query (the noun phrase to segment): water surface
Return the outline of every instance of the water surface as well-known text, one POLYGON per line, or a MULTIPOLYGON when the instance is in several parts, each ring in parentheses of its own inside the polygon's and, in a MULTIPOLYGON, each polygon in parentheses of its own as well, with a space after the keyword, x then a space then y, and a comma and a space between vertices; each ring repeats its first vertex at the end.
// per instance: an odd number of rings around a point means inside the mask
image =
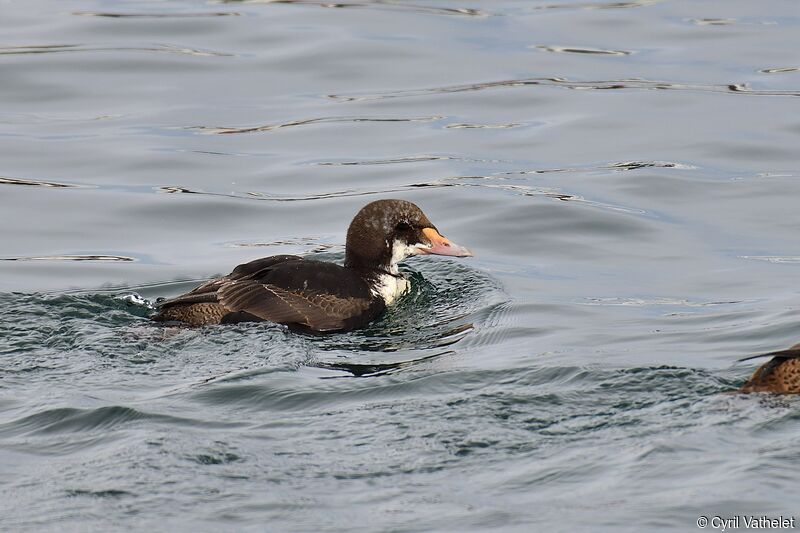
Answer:
POLYGON ((800 193, 800 12, 793 0, 627 1, 417 0, 281 1, 6 0, 0 4, 0 223, 0 528, 11 531, 478 531, 695 529, 698 516, 789 515, 796 511, 797 399, 725 395, 744 381, 758 362, 735 364, 736 358, 797 343, 800 269, 797 204, 800 193), (299 253, 340 262, 348 220, 368 200, 402 197, 418 203, 445 235, 475 251, 473 259, 413 258, 403 267, 414 283, 412 293, 366 330, 327 336, 296 335, 269 323, 182 330, 151 325, 147 302, 183 291, 246 260, 278 253, 299 253))

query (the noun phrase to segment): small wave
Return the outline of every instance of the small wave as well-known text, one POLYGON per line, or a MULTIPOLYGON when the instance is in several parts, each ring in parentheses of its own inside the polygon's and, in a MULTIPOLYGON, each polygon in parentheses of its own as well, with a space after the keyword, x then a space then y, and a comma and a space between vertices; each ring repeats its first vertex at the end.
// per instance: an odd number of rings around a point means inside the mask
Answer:
POLYGON ((626 206, 607 203, 589 199, 579 195, 564 192, 560 190, 548 188, 517 184, 464 183, 458 185, 481 187, 506 191, 522 196, 543 197, 565 202, 575 202, 604 209, 638 215, 646 215, 648 212, 642 209, 626 206))
POLYGON ((189 130, 197 130, 205 134, 216 134, 220 135, 233 134, 242 134, 264 132, 293 127, 317 124, 334 123, 390 122, 430 122, 444 118, 440 116, 412 117, 408 118, 404 117, 348 117, 326 117, 297 120, 280 123, 248 127, 222 127, 200 126, 189 126, 182 129, 189 130))
POLYGON ((77 116, 64 116, 72 113, 59 115, 53 114, 49 115, 40 113, 0 113, 0 123, 9 124, 26 124, 24 125, 37 124, 68 123, 78 123, 117 119, 126 116, 122 114, 110 114, 77 116))
POLYGON ((372 188, 350 189, 312 194, 292 195, 283 194, 279 195, 260 191, 251 191, 227 193, 211 191, 197 190, 179 186, 164 186, 156 188, 156 192, 174 194, 193 194, 252 200, 284 202, 309 201, 336 198, 367 196, 400 192, 421 188, 434 188, 455 186, 455 184, 429 182, 431 183, 417 183, 392 187, 372 188))
MULTIPOLYGON (((543 197, 565 202, 574 202, 603 209, 639 215, 648 215, 647 211, 639 208, 602 202, 557 189, 520 184, 492 183, 491 180, 503 178, 496 176, 459 176, 444 178, 438 180, 386 187, 376 189, 366 188, 305 195, 278 195, 256 191, 227 193, 197 190, 174 186, 160 187, 156 190, 165 193, 173 193, 193 194, 265 201, 292 202, 297 201, 309 201, 334 198, 368 196, 381 194, 396 193, 425 188, 473 187, 500 190, 522 196, 543 197)), ((523 171, 514 174, 539 173, 542 171, 523 171)))
POLYGON ((764 73, 770 74, 781 73, 789 73, 800 72, 800 67, 775 67, 771 68, 767 68, 759 70, 759 72, 764 73))
POLYGON ((208 422, 195 419, 143 412, 129 407, 116 405, 91 409, 61 408, 49 409, 0 425, 0 431, 8 435, 36 434, 71 433, 80 432, 105 431, 139 421, 146 420, 150 422, 162 423, 171 426, 200 426, 216 428, 233 427, 240 425, 223 422, 208 422))
POLYGON ((686 19, 696 25, 703 26, 723 26, 732 25, 736 23, 736 19, 728 18, 695 18, 691 19, 686 19))
POLYGON ((594 55, 628 56, 636 53, 632 51, 581 47, 571 47, 547 45, 536 45, 532 47, 550 52, 557 53, 585 54, 594 55))
POLYGON ((784 96, 795 97, 800 96, 800 91, 792 90, 752 89, 745 84, 706 85, 700 84, 689 84, 643 79, 633 79, 581 81, 552 77, 526 78, 419 89, 410 89, 367 94, 328 94, 328 98, 343 102, 365 101, 447 94, 505 88, 534 87, 538 86, 557 87, 576 90, 669 90, 737 94, 745 94, 753 96, 784 96))
POLYGON ((130 13, 108 12, 96 12, 85 11, 81 12, 73 12, 72 15, 79 16, 85 16, 105 18, 154 18, 158 19, 165 18, 192 18, 211 17, 240 16, 239 12, 210 12, 188 13, 130 13))
POLYGON ((663 0, 632 0, 628 1, 596 2, 574 3, 548 4, 530 7, 534 10, 565 9, 598 10, 607 9, 624 9, 637 8, 652 5, 662 1, 663 0))
POLYGON ((113 46, 78 44, 61 44, 59 45, 37 45, 6 47, 0 47, 0 55, 16 55, 39 54, 66 53, 89 52, 120 51, 135 51, 168 53, 196 56, 205 56, 228 57, 234 54, 205 50, 172 44, 159 44, 136 46, 113 46))
POLYGON ((85 186, 61 182, 27 179, 7 177, 8 176, 0 176, 0 184, 7 185, 12 185, 33 186, 49 188, 84 188, 85 186))
POLYGON ((456 353, 452 351, 447 351, 413 359, 387 363, 370 363, 348 362, 320 362, 313 365, 320 368, 345 372, 355 377, 372 377, 390 374, 397 371, 414 367, 426 363, 431 362, 439 358, 456 353))
MULTIPOLYGON (((553 173, 562 173, 595 172, 607 170, 620 171, 634 171, 649 168, 687 170, 697 168, 690 164, 665 161, 642 161, 609 162, 603 165, 510 171, 488 175, 464 176, 451 176, 428 181, 395 185, 391 187, 351 189, 304 195, 278 195, 260 191, 234 192, 221 192, 197 190, 176 186, 165 186, 157 188, 158 192, 196 194, 266 201, 309 201, 323 199, 396 193, 425 188, 464 187, 477 187, 500 190, 524 196, 539 196, 561 201, 576 202, 596 207, 634 214, 645 215, 648 211, 630 206, 617 205, 590 199, 583 196, 558 189, 534 186, 523 183, 506 183, 517 176, 553 173)), ((403 158, 397 158, 391 161, 404 162, 403 158)))
POLYGON ((785 256, 765 255, 761 256, 751 255, 746 255, 744 256, 739 256, 740 258, 745 259, 763 261, 771 263, 782 264, 800 264, 800 256, 785 256))
POLYGON ((506 123, 488 124, 466 123, 457 123, 445 126, 446 129, 510 129, 520 127, 524 125, 523 123, 506 123))
POLYGON ((660 306, 699 307, 719 306, 743 303, 741 300, 721 301, 711 301, 707 302, 697 301, 693 301, 686 299, 664 298, 627 298, 611 297, 605 298, 587 297, 584 301, 578 302, 584 305, 632 306, 637 307, 660 306))
POLYGON ((38 256, 16 257, 8 257, 4 258, 0 257, 0 261, 88 261, 111 262, 132 262, 138 260, 135 258, 126 256, 106 255, 53 255, 49 256, 38 256))
POLYGON ((418 363, 442 356, 444 348, 455 345, 482 328, 486 309, 508 299, 498 282, 485 273, 472 267, 467 263, 429 258, 410 262, 402 268, 411 281, 411 291, 385 312, 383 316, 362 330, 315 340, 314 345, 321 351, 319 363, 324 366, 358 363, 374 368, 379 373, 412 367, 418 363), (362 354, 355 360, 349 355, 354 352, 362 354), (332 360, 327 354, 335 356, 332 360))
POLYGON ((342 247, 344 245, 322 242, 320 237, 298 237, 296 238, 282 239, 266 242, 234 242, 224 243, 223 246, 233 248, 252 248, 293 246, 306 248, 311 253, 320 253, 334 251, 342 247))
POLYGON ((689 170, 697 168, 694 165, 665 161, 625 161, 621 162, 611 163, 606 166, 606 168, 622 171, 627 171, 636 170, 644 168, 673 168, 683 170, 689 170))
POLYGON ((65 491, 68 497, 78 497, 85 496, 97 498, 118 498, 126 496, 134 496, 135 494, 128 491, 115 489, 99 490, 74 489, 65 491))
POLYGON ((403 3, 399 3, 393 0, 373 0, 340 2, 331 2, 316 0, 216 0, 222 3, 267 4, 283 4, 310 5, 325 8, 341 9, 345 8, 372 8, 390 10, 412 11, 422 13, 441 15, 456 15, 482 18, 491 16, 491 12, 470 8, 456 8, 403 3))
POLYGON ((59 408, 46 410, 3 425, 3 431, 13 434, 30 433, 50 433, 86 431, 109 428, 148 416, 131 408, 116 406, 93 409, 59 408))
POLYGON ((329 161, 316 163, 316 165, 323 166, 350 166, 379 165, 413 163, 437 161, 458 161, 488 163, 498 163, 498 160, 492 160, 445 155, 422 155, 418 156, 410 156, 381 159, 333 162, 329 161))

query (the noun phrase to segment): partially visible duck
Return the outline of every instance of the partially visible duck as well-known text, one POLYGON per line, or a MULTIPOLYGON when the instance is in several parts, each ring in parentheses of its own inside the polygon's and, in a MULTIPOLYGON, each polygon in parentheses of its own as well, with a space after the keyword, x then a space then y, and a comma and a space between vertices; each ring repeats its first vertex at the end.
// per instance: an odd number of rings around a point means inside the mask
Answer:
POLYGON ((743 393, 762 392, 793 394, 800 393, 800 343, 787 349, 746 357, 739 361, 744 361, 764 357, 771 357, 773 358, 760 366, 738 391, 743 393))
POLYGON ((432 254, 462 257, 472 255, 470 251, 445 239, 416 204, 403 200, 378 200, 368 204, 356 214, 347 231, 345 261, 344 266, 290 255, 279 255, 259 259, 237 266, 229 275, 211 280, 183 295, 158 303, 159 312, 151 319, 162 322, 175 321, 195 326, 253 321, 269 321, 317 332, 346 331, 362 327, 372 321, 409 288, 409 281, 399 272, 398 263, 411 255, 432 254))

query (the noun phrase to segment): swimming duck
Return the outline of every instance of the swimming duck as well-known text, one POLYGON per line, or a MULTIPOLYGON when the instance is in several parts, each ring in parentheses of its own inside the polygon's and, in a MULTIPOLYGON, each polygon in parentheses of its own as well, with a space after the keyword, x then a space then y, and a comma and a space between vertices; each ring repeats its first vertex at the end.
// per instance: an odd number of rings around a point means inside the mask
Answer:
POLYGON ((751 356, 739 360, 742 361, 771 356, 771 360, 765 363, 756 370, 750 378, 738 391, 743 393, 758 392, 768 392, 790 394, 800 393, 800 344, 796 344, 788 349, 751 356))
POLYGON ((279 255, 258 259, 238 266, 228 275, 211 280, 180 296, 160 302, 153 320, 163 322, 177 321, 193 326, 234 323, 246 321, 271 321, 304 330, 319 332, 346 331, 362 327, 372 321, 409 288, 409 281, 399 272, 398 263, 411 255, 432 254, 460 257, 471 256, 471 251, 444 238, 417 205, 405 200, 390 199, 370 202, 356 214, 348 228, 344 267, 334 263, 307 259, 293 255, 279 255))

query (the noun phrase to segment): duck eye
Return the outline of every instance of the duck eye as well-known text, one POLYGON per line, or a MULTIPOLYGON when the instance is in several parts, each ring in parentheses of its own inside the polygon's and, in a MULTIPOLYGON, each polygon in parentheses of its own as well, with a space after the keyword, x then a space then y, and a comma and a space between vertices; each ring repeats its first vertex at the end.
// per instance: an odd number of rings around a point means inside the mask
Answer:
POLYGON ((395 229, 398 231, 407 231, 411 229, 412 229, 411 225, 406 222, 402 221, 397 224, 395 229))

